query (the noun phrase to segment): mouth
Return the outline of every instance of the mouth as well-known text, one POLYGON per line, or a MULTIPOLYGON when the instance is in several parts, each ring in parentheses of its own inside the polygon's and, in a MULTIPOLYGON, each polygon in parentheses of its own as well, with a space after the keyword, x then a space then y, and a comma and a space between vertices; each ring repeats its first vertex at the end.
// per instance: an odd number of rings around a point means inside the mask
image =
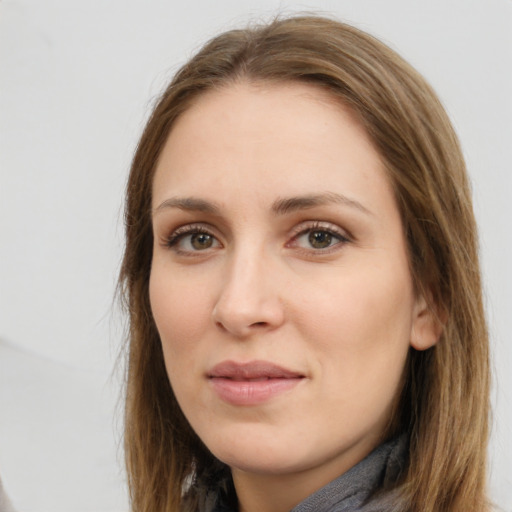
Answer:
POLYGON ((218 396, 224 401, 234 405, 242 406, 257 405, 268 401, 292 389, 305 379, 305 375, 267 361, 253 361, 246 363, 239 363, 232 361, 225 361, 211 368, 207 375, 210 384, 218 396))

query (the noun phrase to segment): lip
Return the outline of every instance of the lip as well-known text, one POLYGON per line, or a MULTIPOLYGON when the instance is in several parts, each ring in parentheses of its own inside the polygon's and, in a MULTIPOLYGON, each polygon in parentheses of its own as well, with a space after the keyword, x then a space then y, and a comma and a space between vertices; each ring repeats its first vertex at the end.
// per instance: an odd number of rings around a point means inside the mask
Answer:
POLYGON ((291 390, 306 377, 302 374, 267 361, 253 361, 245 363, 240 363, 233 361, 224 361, 212 368, 207 374, 209 382, 213 389, 222 400, 233 405, 245 406, 262 404, 285 392, 291 390))

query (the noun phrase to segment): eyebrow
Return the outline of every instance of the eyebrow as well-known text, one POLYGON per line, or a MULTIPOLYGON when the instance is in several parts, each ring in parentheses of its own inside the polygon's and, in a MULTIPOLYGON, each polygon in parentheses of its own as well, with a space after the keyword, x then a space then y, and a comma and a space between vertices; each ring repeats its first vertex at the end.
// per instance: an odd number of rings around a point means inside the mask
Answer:
MULTIPOLYGON (((328 193, 315 194, 291 197, 287 198, 280 198, 273 202, 271 209, 277 215, 283 215, 294 212, 313 208, 330 204, 339 204, 351 207, 369 215, 374 214, 358 201, 341 194, 326 192, 328 193)), ((214 203, 199 198, 189 197, 173 197, 165 200, 153 210, 153 214, 169 208, 177 208, 186 211, 192 211, 220 215, 220 207, 214 203)))
POLYGON ((358 201, 341 194, 326 192, 328 193, 315 194, 279 199, 274 202, 271 209, 278 215, 282 215, 293 212, 325 205, 330 204, 340 204, 354 208, 366 214, 373 215, 371 211, 358 201))
POLYGON ((202 199, 191 197, 186 197, 182 198, 176 197, 178 198, 170 198, 165 200, 153 210, 153 214, 169 208, 177 208, 186 211, 194 211, 213 214, 219 214, 220 210, 218 206, 208 201, 202 199))

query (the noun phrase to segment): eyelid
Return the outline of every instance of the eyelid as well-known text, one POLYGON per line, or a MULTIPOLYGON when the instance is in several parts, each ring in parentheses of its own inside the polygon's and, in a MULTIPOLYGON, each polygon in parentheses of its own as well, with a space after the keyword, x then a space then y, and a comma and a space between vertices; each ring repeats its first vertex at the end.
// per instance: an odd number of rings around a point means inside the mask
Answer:
MULTIPOLYGON (((299 223, 291 230, 288 241, 284 246, 291 248, 300 249, 307 253, 327 254, 332 251, 341 249, 342 246, 353 241, 353 238, 349 232, 336 224, 328 221, 312 220, 308 220, 299 223), (338 239, 338 242, 323 249, 299 247, 296 243, 299 238, 307 233, 315 230, 328 232, 333 236, 338 239)), ((184 237, 198 233, 208 234, 214 238, 217 244, 213 249, 224 246, 222 241, 215 228, 206 222, 194 222, 189 224, 185 224, 172 229, 169 234, 161 237, 161 244, 166 248, 185 254, 193 254, 198 255, 203 252, 208 252, 208 248, 203 251, 199 250, 184 250, 177 247, 179 243, 184 237)))
POLYGON ((175 228, 167 235, 162 238, 162 245, 170 249, 173 249, 177 252, 189 253, 190 252, 203 252, 201 251, 183 251, 176 247, 177 245, 184 237, 198 233, 208 234, 214 238, 221 247, 222 243, 212 227, 207 223, 192 223, 179 226, 175 228))
POLYGON ((297 247, 309 253, 326 254, 335 250, 341 249, 340 245, 342 246, 348 243, 352 242, 353 238, 347 231, 332 223, 327 221, 321 221, 315 220, 313 221, 306 221, 299 224, 292 230, 291 239, 286 245, 288 247, 295 247, 295 242, 302 236, 311 231, 325 231, 338 238, 339 242, 324 249, 307 248, 297 247))
POLYGON ((353 237, 351 235, 346 229, 342 229, 337 225, 333 223, 328 221, 311 220, 302 222, 293 228, 291 233, 291 237, 294 238, 306 232, 311 231, 318 230, 327 231, 339 237, 348 241, 351 241, 353 237))

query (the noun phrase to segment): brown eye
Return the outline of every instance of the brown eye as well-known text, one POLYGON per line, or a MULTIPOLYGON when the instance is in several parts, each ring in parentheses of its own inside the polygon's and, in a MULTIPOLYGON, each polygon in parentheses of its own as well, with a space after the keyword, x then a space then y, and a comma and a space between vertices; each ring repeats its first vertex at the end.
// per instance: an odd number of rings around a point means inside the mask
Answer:
POLYGON ((332 245, 333 238, 332 234, 326 231, 320 230, 315 230, 309 232, 308 239, 309 243, 313 248, 318 249, 324 249, 332 245))
POLYGON ((321 255, 328 254, 330 250, 340 249, 346 244, 350 242, 349 238, 344 233, 342 229, 335 225, 328 223, 320 223, 316 223, 304 229, 289 242, 288 246, 300 248, 307 251, 311 254, 316 254, 321 255))
POLYGON ((203 250, 212 247, 214 239, 212 236, 206 233, 198 233, 191 235, 190 243, 193 248, 197 250, 203 250))
POLYGON ((197 227, 193 225, 184 226, 176 230, 166 241, 166 246, 172 249, 176 252, 182 255, 191 255, 194 253, 216 249, 221 247, 219 240, 212 234, 208 232, 201 227, 197 227))

